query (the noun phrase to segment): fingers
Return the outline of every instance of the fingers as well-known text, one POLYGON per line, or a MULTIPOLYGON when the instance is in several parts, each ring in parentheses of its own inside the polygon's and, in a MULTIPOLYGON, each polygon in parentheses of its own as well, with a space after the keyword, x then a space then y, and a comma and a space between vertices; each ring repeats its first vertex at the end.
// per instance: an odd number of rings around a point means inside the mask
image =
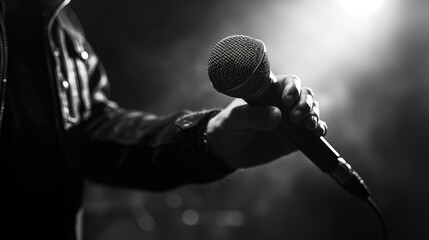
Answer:
MULTIPOLYGON (((284 88, 282 92, 282 101, 285 106, 289 108, 289 120, 295 124, 300 123, 304 124, 307 129, 314 131, 316 135, 322 136, 326 134, 327 130, 327 126, 325 122, 320 120, 320 108, 318 103, 314 98, 314 94, 311 88, 302 87, 300 79, 297 77, 292 75, 290 76, 285 76, 282 80, 284 83, 284 88)), ((272 130, 280 124, 282 117, 281 111, 275 107, 261 107, 251 106, 241 99, 235 99, 227 108, 223 113, 222 127, 231 132, 242 133, 249 130, 266 131, 272 130)))
POLYGON ((320 120, 320 108, 318 102, 314 98, 314 93, 312 89, 301 86, 301 80, 296 76, 292 75, 290 76, 285 76, 283 81, 285 82, 284 87, 282 94, 282 100, 283 104, 287 107, 291 107, 290 111, 289 116, 290 121, 295 124, 303 122, 306 128, 310 130, 314 130, 316 135, 320 136, 324 136, 327 131, 327 125, 324 121, 320 120))
POLYGON ((318 124, 315 130, 315 134, 318 136, 325 136, 327 133, 328 128, 327 124, 323 121, 320 120, 319 119, 318 124))
POLYGON ((282 96, 282 100, 283 104, 287 107, 289 107, 299 98, 301 91, 301 83, 300 79, 296 76, 292 75, 293 76, 287 76, 284 78, 285 84, 284 91, 283 89, 282 96))
POLYGON ((319 105, 317 101, 313 100, 312 110, 311 111, 308 116, 304 119, 304 123, 307 129, 311 130, 315 130, 317 128, 319 119, 320 119, 320 112, 319 105))
POLYGON ((326 122, 320 120, 320 110, 318 102, 314 100, 313 103, 313 108, 310 114, 308 115, 304 121, 306 128, 310 130, 314 130, 316 135, 319 136, 325 136, 328 128, 326 122))
MULTIPOLYGON (((309 88, 302 88, 301 81, 298 77, 294 75, 286 76, 283 78, 284 83, 284 88, 282 94, 282 100, 283 104, 287 107, 293 107, 290 111, 290 120, 294 123, 298 123, 302 121, 307 118, 307 116, 311 114, 313 109, 313 102, 314 104, 313 95, 314 97, 313 91, 309 88)), ((318 115, 318 112, 313 115, 318 115)))
POLYGON ((290 116, 289 116, 292 123, 297 123, 301 122, 305 119, 312 113, 314 100, 313 95, 313 91, 309 88, 302 88, 301 93, 299 97, 298 103, 292 108, 290 112, 290 116))

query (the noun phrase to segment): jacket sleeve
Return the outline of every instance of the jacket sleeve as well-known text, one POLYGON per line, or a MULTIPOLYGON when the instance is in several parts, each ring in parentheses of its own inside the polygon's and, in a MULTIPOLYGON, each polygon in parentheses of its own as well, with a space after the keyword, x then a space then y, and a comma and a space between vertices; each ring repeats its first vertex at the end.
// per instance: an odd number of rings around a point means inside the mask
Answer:
MULTIPOLYGON (((109 83, 102 65, 95 54, 91 50, 91 56, 88 66, 91 112, 90 116, 83 122, 85 139, 85 153, 83 166, 86 177, 94 181, 114 186, 137 188, 156 191, 167 190, 187 184, 214 182, 235 171, 223 164, 211 154, 205 150, 204 141, 205 128, 209 119, 220 110, 214 109, 195 112, 186 110, 180 111, 164 116, 159 116, 141 111, 123 109, 109 99, 109 83)), ((91 49, 88 44, 87 49, 91 49)))

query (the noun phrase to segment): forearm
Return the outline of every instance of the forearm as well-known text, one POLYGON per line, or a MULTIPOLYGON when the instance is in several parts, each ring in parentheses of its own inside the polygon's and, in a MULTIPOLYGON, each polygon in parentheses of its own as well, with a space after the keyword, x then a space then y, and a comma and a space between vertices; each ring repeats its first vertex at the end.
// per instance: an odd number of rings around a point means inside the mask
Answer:
POLYGON ((84 162, 85 173, 88 178, 95 181, 111 185, 160 191, 175 188, 186 184, 211 182, 222 178, 235 170, 225 166, 217 159, 207 152, 198 144, 200 131, 205 127, 210 117, 218 112, 214 110, 201 112, 182 111, 168 116, 157 116, 137 111, 129 111, 118 108, 105 107, 88 121, 85 128, 86 134, 89 139, 86 158, 84 162))

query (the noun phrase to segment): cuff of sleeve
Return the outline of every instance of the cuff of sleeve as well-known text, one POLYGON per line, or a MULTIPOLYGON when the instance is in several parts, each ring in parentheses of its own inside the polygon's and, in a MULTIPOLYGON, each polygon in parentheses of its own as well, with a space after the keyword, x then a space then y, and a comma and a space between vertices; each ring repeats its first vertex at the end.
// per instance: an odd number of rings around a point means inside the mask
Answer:
POLYGON ((191 113, 184 116, 177 120, 176 123, 181 129, 185 130, 189 130, 191 142, 195 147, 201 161, 203 170, 202 172, 210 175, 204 176, 214 180, 222 178, 236 171, 237 169, 230 167, 225 164, 208 149, 207 142, 207 125, 210 119, 221 111, 217 109, 213 110, 209 110, 191 113))

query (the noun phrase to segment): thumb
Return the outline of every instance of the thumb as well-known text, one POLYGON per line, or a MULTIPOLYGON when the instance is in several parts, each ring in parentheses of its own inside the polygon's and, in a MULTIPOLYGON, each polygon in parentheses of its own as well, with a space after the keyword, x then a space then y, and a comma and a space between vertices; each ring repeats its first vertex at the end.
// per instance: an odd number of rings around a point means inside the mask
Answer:
POLYGON ((245 104, 246 105, 237 106, 231 109, 227 123, 225 127, 232 131, 244 131, 248 130, 267 131, 275 129, 280 123, 282 118, 281 111, 277 107, 267 106, 259 107, 261 106, 256 107, 245 104))

